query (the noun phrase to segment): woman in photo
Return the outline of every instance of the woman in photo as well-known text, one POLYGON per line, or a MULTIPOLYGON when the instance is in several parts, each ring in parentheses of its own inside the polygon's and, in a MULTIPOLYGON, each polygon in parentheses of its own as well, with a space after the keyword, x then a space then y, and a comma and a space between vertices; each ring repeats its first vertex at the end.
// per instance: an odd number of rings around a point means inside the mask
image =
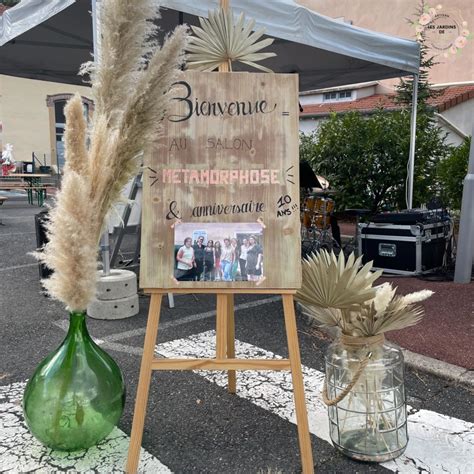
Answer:
POLYGON ((251 281, 257 281, 261 278, 262 274, 263 256, 263 251, 262 247, 258 243, 257 239, 254 235, 249 238, 249 246, 247 252, 247 263, 246 267, 248 280, 251 281))
POLYGON ((231 244, 233 251, 233 260, 232 264, 231 277, 233 281, 236 281, 236 277, 238 272, 239 262, 240 248, 238 240, 236 238, 232 238, 231 240, 231 244))
POLYGON ((243 241, 242 245, 240 247, 240 257, 239 255, 240 272, 242 281, 247 281, 247 272, 246 268, 247 262, 247 254, 249 246, 248 238, 244 238, 243 241))
POLYGON ((229 238, 225 238, 221 254, 221 265, 223 276, 223 281, 232 281, 232 267, 234 251, 229 238))
POLYGON ((221 250, 222 252, 220 240, 215 242, 214 249, 215 264, 214 277, 215 281, 219 281, 222 280, 221 258, 221 250))
POLYGON ((196 243, 193 247, 194 248, 195 266, 195 278, 198 282, 202 279, 204 268, 204 256, 205 258, 204 250, 205 252, 204 238, 203 236, 199 236, 196 243))
POLYGON ((207 244, 204 250, 204 281, 211 281, 215 278, 213 277, 214 273, 215 264, 214 245, 213 240, 208 240, 207 244))
POLYGON ((177 262, 177 267, 175 272, 175 276, 178 281, 192 281, 194 278, 194 270, 196 266, 194 255, 194 250, 192 246, 192 237, 186 237, 184 241, 184 245, 178 250, 176 258, 177 262))

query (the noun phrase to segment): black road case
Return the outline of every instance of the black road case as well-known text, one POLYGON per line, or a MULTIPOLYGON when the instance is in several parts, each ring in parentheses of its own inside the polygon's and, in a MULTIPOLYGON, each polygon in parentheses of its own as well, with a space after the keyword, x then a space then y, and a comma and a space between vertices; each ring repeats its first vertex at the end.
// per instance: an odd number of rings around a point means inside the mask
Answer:
POLYGON ((450 218, 443 218, 435 222, 421 222, 410 224, 401 224, 372 222, 359 224, 359 255, 363 255, 363 263, 373 260, 375 269, 382 269, 388 273, 407 275, 412 275, 428 273, 438 269, 445 263, 445 258, 448 254, 452 228, 450 218))

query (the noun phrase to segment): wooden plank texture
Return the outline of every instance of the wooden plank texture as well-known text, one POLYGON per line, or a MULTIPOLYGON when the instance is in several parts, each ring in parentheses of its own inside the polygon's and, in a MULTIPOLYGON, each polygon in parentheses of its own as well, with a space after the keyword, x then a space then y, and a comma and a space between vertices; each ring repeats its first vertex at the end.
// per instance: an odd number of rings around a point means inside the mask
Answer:
POLYGON ((143 194, 143 224, 140 283, 143 288, 175 289, 179 288, 246 289, 296 289, 301 285, 298 154, 298 77, 293 74, 233 73, 207 73, 187 71, 176 87, 161 138, 146 152, 143 194), (263 223, 263 256, 264 278, 259 281, 209 282, 177 282, 174 277, 175 257, 174 231, 181 225, 179 219, 185 224, 196 224, 196 230, 201 223, 234 224, 240 225, 263 223))
MULTIPOLYGON (((246 294, 295 294, 297 290, 293 289, 282 290, 276 289, 253 289, 239 290, 231 289, 219 288, 218 292, 222 294, 239 294, 237 293, 246 294)), ((173 293, 178 294, 215 294, 216 292, 215 288, 178 288, 173 289, 173 293)), ((145 294, 152 294, 157 293, 164 294, 169 291, 165 289, 155 288, 145 288, 143 290, 145 294)))
POLYGON ((290 361, 287 359, 276 359, 272 360, 258 359, 238 359, 234 358, 214 359, 187 359, 154 359, 152 366, 152 370, 241 370, 290 370, 290 361))
POLYGON ((141 444, 148 400, 152 371, 152 365, 154 358, 154 351, 157 340, 157 335, 161 309, 162 294, 152 294, 149 309, 140 373, 135 402, 134 414, 126 469, 126 474, 135 474, 138 470, 141 444))
MULTIPOLYGON (((227 300, 227 357, 231 359, 235 358, 235 327, 234 304, 234 294, 228 294, 225 296, 227 300)), ((235 370, 228 370, 228 392, 235 394, 236 392, 236 374, 235 370)))
POLYGON ((287 337, 289 358, 291 369, 295 407, 298 431, 302 469, 303 474, 310 474, 314 472, 314 468, 311 443, 304 388, 297 329, 296 324, 296 317, 294 307, 294 300, 292 295, 282 295, 284 311, 285 325, 287 337))

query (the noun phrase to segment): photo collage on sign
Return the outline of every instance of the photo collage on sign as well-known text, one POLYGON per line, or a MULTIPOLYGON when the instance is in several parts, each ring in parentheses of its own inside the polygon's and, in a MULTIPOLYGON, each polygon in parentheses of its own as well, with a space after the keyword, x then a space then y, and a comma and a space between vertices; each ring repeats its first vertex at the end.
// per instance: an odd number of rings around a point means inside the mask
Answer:
POLYGON ((263 229, 261 225, 257 223, 181 223, 175 227, 174 240, 174 275, 177 281, 226 282, 251 281, 257 281, 263 278, 264 270, 263 229))

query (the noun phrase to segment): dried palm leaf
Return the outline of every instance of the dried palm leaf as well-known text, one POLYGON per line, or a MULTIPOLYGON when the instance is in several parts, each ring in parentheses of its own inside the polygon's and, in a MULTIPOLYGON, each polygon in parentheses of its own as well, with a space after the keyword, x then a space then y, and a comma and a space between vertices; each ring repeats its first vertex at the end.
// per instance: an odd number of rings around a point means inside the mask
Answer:
POLYGON ((296 297, 298 301, 325 308, 329 307, 343 309, 348 309, 357 305, 361 305, 374 298, 377 291, 372 287, 372 283, 381 275, 381 271, 371 273, 372 261, 360 268, 361 256, 356 260, 352 253, 346 261, 343 253, 336 257, 333 252, 329 253, 323 250, 317 254, 313 254, 302 262, 303 277, 302 287, 297 293, 296 297))
POLYGON ((203 71, 212 71, 218 68, 223 63, 229 64, 230 70, 232 62, 238 61, 265 72, 272 72, 271 69, 256 63, 263 60, 277 55, 271 52, 259 52, 264 48, 271 45, 275 41, 271 38, 260 40, 265 31, 264 27, 252 33, 255 26, 255 20, 251 20, 245 25, 245 16, 242 12, 236 20, 230 8, 225 9, 221 8, 215 11, 210 11, 208 19, 199 18, 201 27, 191 26, 194 36, 190 38, 190 43, 187 47, 188 57, 187 64, 188 68, 203 71))
POLYGON ((405 304, 403 296, 395 296, 390 303, 386 311, 382 316, 378 318, 374 325, 374 334, 378 334, 389 331, 398 330, 417 324, 422 318, 424 314, 424 310, 422 306, 408 305, 405 304))
POLYGON ((395 296, 389 303, 383 312, 377 311, 376 307, 374 302, 367 306, 361 308, 360 314, 353 323, 353 329, 358 335, 365 336, 371 336, 395 330, 400 330, 417 324, 422 318, 424 314, 423 308, 412 305, 406 305, 403 300, 404 296, 395 296))
POLYGON ((327 328, 334 327, 339 327, 343 324, 341 310, 334 308, 323 308, 316 306, 310 304, 300 303, 304 314, 306 315, 316 323, 316 325, 327 328))
POLYGON ((404 296, 395 296, 396 289, 389 282, 372 288, 373 282, 381 275, 381 271, 371 273, 372 263, 367 264, 361 268, 361 256, 357 260, 352 253, 346 261, 342 252, 338 257, 323 250, 303 261, 303 279, 302 288, 297 293, 296 298, 303 308, 304 313, 314 319, 318 325, 328 328, 337 327, 346 335, 367 337, 394 330, 399 330, 417 324, 422 318, 424 309, 413 304, 431 296, 433 292, 425 290, 404 296))

